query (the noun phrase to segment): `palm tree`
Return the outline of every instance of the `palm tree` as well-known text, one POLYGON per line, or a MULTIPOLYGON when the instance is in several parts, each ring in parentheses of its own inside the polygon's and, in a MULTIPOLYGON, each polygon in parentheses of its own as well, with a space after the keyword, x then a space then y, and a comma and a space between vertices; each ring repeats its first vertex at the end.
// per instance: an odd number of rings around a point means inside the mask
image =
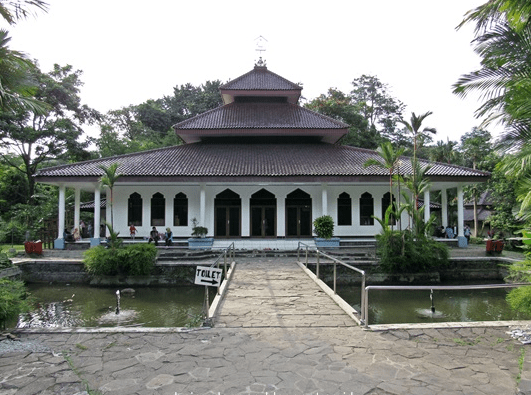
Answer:
POLYGON ((406 148, 400 148, 395 150, 391 142, 386 141, 379 146, 376 151, 380 156, 383 160, 383 162, 375 159, 371 159, 367 160, 364 164, 365 167, 372 166, 376 166, 383 169, 387 170, 389 174, 390 200, 390 205, 392 208, 393 202, 393 177, 395 170, 399 163, 400 158, 403 154, 406 148))
POLYGON ((110 192, 110 197, 109 201, 111 210, 111 223, 110 227, 114 230, 113 221, 113 191, 114 185, 116 181, 120 176, 117 172, 119 165, 118 163, 114 163, 107 167, 103 165, 98 166, 104 171, 104 175, 100 178, 101 185, 108 188, 110 192))
POLYGON ((529 60, 531 53, 531 24, 517 31, 506 22, 500 20, 497 24, 474 40, 475 46, 474 51, 482 58, 480 69, 461 76, 454 86, 454 94, 465 98, 470 92, 479 92, 484 102, 476 111, 477 118, 485 116, 482 127, 496 121, 505 126, 501 141, 500 148, 507 151, 523 145, 531 136, 531 104, 529 100, 531 93, 531 64, 529 60))
POLYGON ((4 18, 10 25, 14 25, 18 20, 26 18, 32 14, 30 7, 34 7, 42 11, 47 12, 48 8, 48 3, 41 0, 0 0, 0 16, 4 18))
POLYGON ((436 129, 434 128, 426 127, 422 129, 422 122, 429 116, 433 114, 431 111, 425 113, 418 116, 413 112, 409 122, 403 119, 398 120, 405 126, 407 132, 413 136, 414 144, 413 158, 416 159, 417 155, 417 141, 421 135, 426 135, 427 133, 436 134, 436 129))
POLYGON ((9 49, 9 43, 11 39, 6 30, 0 30, 0 110, 5 111, 9 111, 21 106, 38 114, 43 114, 46 109, 46 105, 32 97, 36 93, 37 87, 35 83, 30 80, 31 71, 37 67, 22 53, 9 49))

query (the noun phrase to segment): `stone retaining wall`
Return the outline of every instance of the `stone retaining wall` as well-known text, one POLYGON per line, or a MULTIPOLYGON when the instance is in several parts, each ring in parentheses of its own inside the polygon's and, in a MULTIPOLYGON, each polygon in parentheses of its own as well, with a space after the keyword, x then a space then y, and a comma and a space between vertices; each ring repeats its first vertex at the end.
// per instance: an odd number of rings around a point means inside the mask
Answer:
MULTIPOLYGON (((37 283, 48 282, 75 283, 82 283, 105 286, 110 285, 140 285, 153 286, 186 285, 193 284, 195 275, 195 267, 202 262, 184 262, 174 263, 164 262, 155 266, 150 276, 92 276, 85 272, 82 260, 49 260, 27 260, 18 264, 24 281, 37 283)), ((403 273, 390 275, 381 271, 376 263, 362 262, 353 265, 367 273, 366 283, 375 285, 380 284, 435 284, 443 282, 478 281, 497 282, 502 281, 507 274, 506 265, 510 263, 501 258, 459 258, 451 259, 449 265, 442 270, 425 273, 403 273)), ((358 273, 337 264, 337 284, 361 284, 361 277, 358 273)), ((333 265, 329 263, 320 263, 320 279, 328 283, 333 283, 333 265)), ((315 263, 309 263, 308 267, 315 273, 315 263)))

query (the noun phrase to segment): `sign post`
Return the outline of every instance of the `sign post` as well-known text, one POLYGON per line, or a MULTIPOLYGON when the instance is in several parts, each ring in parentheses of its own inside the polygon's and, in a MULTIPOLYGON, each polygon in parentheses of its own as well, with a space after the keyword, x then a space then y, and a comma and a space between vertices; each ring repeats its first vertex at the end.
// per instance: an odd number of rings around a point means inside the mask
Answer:
POLYGON ((212 286, 219 287, 221 280, 223 270, 211 267, 196 266, 195 284, 199 285, 212 286))

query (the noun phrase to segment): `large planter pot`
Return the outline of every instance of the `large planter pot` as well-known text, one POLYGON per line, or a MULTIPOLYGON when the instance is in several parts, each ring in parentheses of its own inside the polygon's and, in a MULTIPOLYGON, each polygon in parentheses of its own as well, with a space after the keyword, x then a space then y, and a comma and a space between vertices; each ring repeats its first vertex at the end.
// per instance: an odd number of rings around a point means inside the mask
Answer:
POLYGON ((202 238, 189 238, 188 241, 188 245, 190 249, 208 249, 212 247, 214 240, 214 238, 201 237, 202 238))
POLYGON ((319 238, 315 238, 314 240, 317 248, 322 247, 320 248, 329 247, 339 247, 340 243, 340 238, 333 238, 335 237, 329 239, 319 238))

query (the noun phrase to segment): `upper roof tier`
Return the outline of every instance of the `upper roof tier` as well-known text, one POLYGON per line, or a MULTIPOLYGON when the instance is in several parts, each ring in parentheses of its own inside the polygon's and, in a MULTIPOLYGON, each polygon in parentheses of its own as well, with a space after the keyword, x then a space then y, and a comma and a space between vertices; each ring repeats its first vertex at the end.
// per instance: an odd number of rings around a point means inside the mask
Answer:
POLYGON ((319 141, 334 144, 347 133, 349 125, 332 118, 310 110, 297 104, 303 88, 270 71, 262 63, 255 65, 253 70, 221 86, 220 92, 224 101, 224 105, 181 122, 172 127, 185 143, 192 143, 214 138, 239 137, 253 137, 284 138, 288 136, 304 140, 319 141))
POLYGON ((223 100, 226 105, 233 102, 235 97, 240 96, 261 96, 286 97, 289 103, 297 104, 301 93, 302 87, 268 70, 266 66, 255 65, 254 69, 247 73, 225 84, 220 88, 223 100))

